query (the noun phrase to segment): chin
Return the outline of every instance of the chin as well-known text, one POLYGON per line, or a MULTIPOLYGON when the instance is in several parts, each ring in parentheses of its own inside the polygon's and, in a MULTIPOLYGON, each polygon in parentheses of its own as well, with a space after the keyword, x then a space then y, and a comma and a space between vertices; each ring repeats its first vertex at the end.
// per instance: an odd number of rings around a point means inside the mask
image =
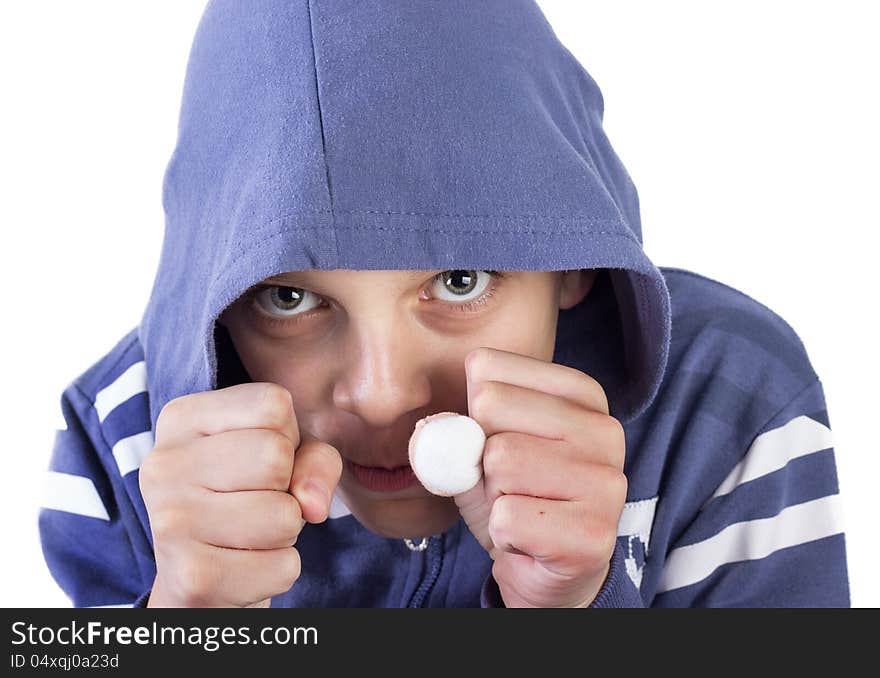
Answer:
POLYGON ((454 526, 459 518, 459 511, 451 498, 437 497, 431 497, 402 500, 359 502, 349 507, 354 517, 366 528, 382 537, 400 539, 426 537, 442 533, 454 526))

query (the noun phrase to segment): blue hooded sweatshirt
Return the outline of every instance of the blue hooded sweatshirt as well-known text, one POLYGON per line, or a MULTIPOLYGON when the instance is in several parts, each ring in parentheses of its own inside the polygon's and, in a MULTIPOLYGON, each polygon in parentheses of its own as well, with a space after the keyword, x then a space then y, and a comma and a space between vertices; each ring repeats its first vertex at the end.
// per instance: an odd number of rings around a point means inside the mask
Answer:
MULTIPOLYGON (((145 605, 156 573, 149 519, 138 484, 138 466, 153 447, 156 421, 165 404, 176 397, 250 381, 218 316, 252 285, 283 272, 307 269, 541 270, 600 269, 595 285, 580 304, 559 312, 554 360, 597 378, 625 432, 628 492, 608 577, 592 607, 691 606, 848 606, 849 593, 834 453, 822 385, 796 332, 776 313, 735 289, 687 270, 657 267, 644 253, 637 191, 602 129, 603 99, 597 84, 559 41, 537 5, 529 0, 212 0, 200 20, 187 67, 177 141, 163 180, 164 241, 151 295, 140 323, 64 390, 60 400, 67 427, 56 434, 39 525, 45 558, 55 579, 76 606, 145 605)), ((489 558, 461 520, 445 533, 430 536, 422 552, 369 532, 336 496, 328 521, 305 527, 297 543, 304 567, 290 591, 272 599, 272 606, 503 606, 489 558)))

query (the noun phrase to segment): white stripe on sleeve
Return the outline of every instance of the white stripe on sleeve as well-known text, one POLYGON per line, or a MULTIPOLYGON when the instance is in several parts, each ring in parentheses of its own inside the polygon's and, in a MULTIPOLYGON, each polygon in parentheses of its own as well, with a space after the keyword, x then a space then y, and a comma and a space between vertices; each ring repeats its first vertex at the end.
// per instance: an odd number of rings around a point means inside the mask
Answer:
POLYGON ((94 404, 100 422, 103 422, 112 410, 132 397, 147 390, 145 361, 139 361, 128 368, 113 382, 97 393, 94 404))
POLYGON ((667 557, 657 591, 659 593, 697 583, 712 574, 718 567, 730 563, 763 558, 779 550, 827 537, 843 532, 843 521, 838 493, 788 507, 773 517, 731 524, 715 535, 703 541, 672 550, 667 557))
POLYGON ((81 476, 58 472, 48 471, 45 482, 42 508, 63 511, 84 516, 109 520, 109 515, 91 479, 81 476))
POLYGON ((617 536, 638 536, 644 545, 645 550, 647 554, 658 496, 648 499, 628 502, 624 505, 617 531, 617 536))
POLYGON ((756 438, 741 462, 734 467, 712 496, 709 501, 729 493, 739 485, 776 471, 782 468, 791 460, 833 447, 831 430, 825 425, 801 414, 783 426, 763 433, 756 438))
POLYGON ((124 476, 133 470, 138 469, 144 457, 152 450, 154 442, 152 432, 150 430, 121 439, 113 446, 112 453, 115 459, 121 475, 124 476))

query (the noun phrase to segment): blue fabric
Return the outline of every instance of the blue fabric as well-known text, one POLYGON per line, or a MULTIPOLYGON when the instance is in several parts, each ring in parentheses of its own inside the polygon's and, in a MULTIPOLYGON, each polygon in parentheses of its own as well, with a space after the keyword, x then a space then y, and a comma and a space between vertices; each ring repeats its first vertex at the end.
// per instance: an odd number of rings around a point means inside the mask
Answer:
MULTIPOLYGON (((68 429, 57 436, 49 470, 69 487, 40 512, 40 533, 49 568, 75 605, 146 604, 155 573, 149 520, 138 486, 138 471, 116 458, 135 435, 153 433, 159 413, 171 399, 248 380, 217 316, 250 286, 278 273, 300 269, 455 269, 530 270, 601 269, 594 287, 581 304, 559 313, 554 359, 597 378, 626 432, 628 493, 608 578, 592 607, 735 605, 846 606, 849 600, 843 528, 836 521, 837 478, 822 385, 797 334, 779 315, 742 293, 694 272, 658 267, 644 254, 637 191, 602 130, 603 98, 595 82, 557 39, 536 4, 522 0, 379 1, 375 0, 215 0, 208 4, 195 37, 185 79, 177 142, 164 176, 165 235, 155 281, 141 322, 61 394, 68 429), (713 498, 741 465, 786 452, 790 422, 804 424, 821 447, 713 498), (105 412, 106 398, 123 381, 140 385, 105 412)), ((290 591, 271 600, 275 607, 356 606, 502 607, 489 558, 461 521, 418 553, 368 531, 350 513, 305 528, 298 541, 304 572, 290 591)))

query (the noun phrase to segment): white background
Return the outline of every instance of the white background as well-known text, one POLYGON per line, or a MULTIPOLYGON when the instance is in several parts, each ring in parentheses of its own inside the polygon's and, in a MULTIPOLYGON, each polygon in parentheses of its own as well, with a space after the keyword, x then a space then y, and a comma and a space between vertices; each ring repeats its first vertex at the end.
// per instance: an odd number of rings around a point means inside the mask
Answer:
MULTIPOLYGON (((560 38, 597 81, 605 96, 605 129, 640 191, 645 249, 656 265, 686 268, 731 285, 775 310, 797 331, 825 388, 843 494, 853 605, 880 606, 877 488, 880 465, 877 422, 878 283, 876 277, 879 181, 877 20, 871 2, 741 1, 737 3, 543 0, 540 4, 560 38)), ((0 4, 2 228, 2 356, 5 387, 0 392, 3 439, 0 502, 4 555, 0 585, 0 606, 49 606, 70 604, 47 572, 39 546, 36 519, 63 388, 138 324, 151 288, 162 240, 161 180, 174 143, 186 59, 204 0, 183 0, 143 3, 96 0, 72 3, 58 0, 0 4)))

